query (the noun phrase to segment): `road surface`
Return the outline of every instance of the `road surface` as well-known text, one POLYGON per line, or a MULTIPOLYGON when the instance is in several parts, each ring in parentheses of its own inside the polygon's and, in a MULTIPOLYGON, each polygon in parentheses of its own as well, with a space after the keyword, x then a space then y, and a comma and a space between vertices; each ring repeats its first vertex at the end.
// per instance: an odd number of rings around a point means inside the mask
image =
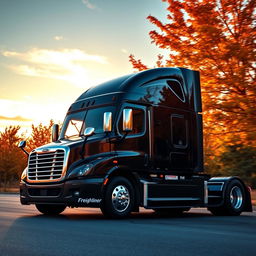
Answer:
POLYGON ((250 213, 245 213, 238 217, 214 217, 207 211, 203 209, 193 209, 179 217, 160 217, 150 210, 143 210, 139 213, 133 214, 131 218, 123 220, 110 220, 105 218, 98 209, 83 208, 73 209, 67 209, 58 217, 49 217, 39 214, 33 205, 27 206, 20 205, 18 195, 0 194, 0 256, 24 256, 45 256, 58 255, 62 256, 83 255, 129 255, 150 255, 193 256, 229 255, 231 256, 256 255, 256 212, 250 213))

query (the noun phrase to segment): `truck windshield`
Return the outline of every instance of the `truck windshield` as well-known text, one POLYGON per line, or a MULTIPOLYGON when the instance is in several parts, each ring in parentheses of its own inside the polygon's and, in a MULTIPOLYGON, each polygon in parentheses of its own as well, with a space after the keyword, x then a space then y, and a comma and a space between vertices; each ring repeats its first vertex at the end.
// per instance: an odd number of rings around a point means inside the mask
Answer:
POLYGON ((93 127, 95 130, 95 134, 103 133, 103 120, 104 112, 112 112, 114 118, 114 111, 115 107, 113 106, 106 106, 104 107, 84 110, 79 112, 68 114, 65 119, 64 122, 62 130, 61 129, 60 139, 68 139, 75 140, 80 138, 84 131, 86 127, 93 127))

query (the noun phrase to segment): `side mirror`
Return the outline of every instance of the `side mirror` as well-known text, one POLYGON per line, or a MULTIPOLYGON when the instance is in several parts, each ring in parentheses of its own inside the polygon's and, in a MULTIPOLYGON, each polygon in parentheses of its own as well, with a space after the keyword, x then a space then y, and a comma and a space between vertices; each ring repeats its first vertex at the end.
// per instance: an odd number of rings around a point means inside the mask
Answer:
POLYGON ((24 149, 26 145, 26 141, 23 141, 19 142, 19 143, 18 147, 21 148, 22 151, 28 156, 29 156, 29 153, 24 149))
POLYGON ((56 142, 58 140, 59 134, 59 125, 58 124, 54 124, 52 127, 52 142, 56 142))
POLYGON ((20 141, 18 147, 22 149, 26 147, 26 141, 20 141))
POLYGON ((112 130, 112 112, 105 112, 104 115, 103 124, 103 128, 104 132, 111 132, 112 130))
POLYGON ((87 127, 84 132, 84 136, 88 137, 94 134, 95 128, 91 127, 87 127))
POLYGON ((124 109, 123 112, 123 131, 128 132, 132 131, 133 129, 133 110, 131 109, 124 109))

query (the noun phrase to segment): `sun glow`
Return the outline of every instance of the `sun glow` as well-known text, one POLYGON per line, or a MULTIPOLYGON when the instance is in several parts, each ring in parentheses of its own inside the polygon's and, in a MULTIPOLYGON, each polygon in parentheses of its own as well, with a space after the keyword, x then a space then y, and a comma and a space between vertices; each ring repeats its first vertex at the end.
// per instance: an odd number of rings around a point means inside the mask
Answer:
POLYGON ((21 63, 9 66, 9 68, 18 74, 28 76, 41 77, 62 80, 66 81, 80 88, 84 88, 89 81, 88 72, 89 67, 93 64, 103 65, 108 64, 106 57, 98 55, 89 54, 79 49, 68 49, 54 50, 34 48, 26 52, 5 51, 1 54, 8 58, 14 58, 21 63))
POLYGON ((16 101, 6 100, 0 99, 0 107, 2 116, 0 116, 0 131, 3 131, 6 126, 13 125, 18 126, 18 125, 22 127, 22 132, 29 133, 31 129, 31 124, 38 125, 39 123, 48 124, 50 118, 52 118, 56 124, 63 121, 65 115, 68 108, 68 103, 66 106, 62 103, 42 104, 23 101, 16 101), (49 112, 51 116, 49 119, 49 114, 49 112))

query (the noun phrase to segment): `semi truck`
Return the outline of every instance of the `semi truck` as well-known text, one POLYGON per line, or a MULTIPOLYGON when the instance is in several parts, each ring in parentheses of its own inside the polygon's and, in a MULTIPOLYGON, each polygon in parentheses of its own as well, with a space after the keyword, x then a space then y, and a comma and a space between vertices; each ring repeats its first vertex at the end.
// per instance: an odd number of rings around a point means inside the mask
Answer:
POLYGON ((35 149, 29 154, 25 149, 26 141, 21 141, 19 146, 28 156, 28 164, 22 174, 20 184, 20 200, 23 205, 34 204, 39 211, 44 214, 60 214, 67 207, 99 207, 104 215, 113 218, 120 218, 129 216, 133 212, 138 212, 140 207, 170 214, 184 212, 193 207, 205 207, 215 215, 239 215, 244 211, 252 211, 250 188, 238 177, 212 177, 204 173, 202 108, 199 72, 183 68, 156 68, 117 78, 86 90, 69 108, 61 128, 56 123, 52 128, 52 142, 35 149))

